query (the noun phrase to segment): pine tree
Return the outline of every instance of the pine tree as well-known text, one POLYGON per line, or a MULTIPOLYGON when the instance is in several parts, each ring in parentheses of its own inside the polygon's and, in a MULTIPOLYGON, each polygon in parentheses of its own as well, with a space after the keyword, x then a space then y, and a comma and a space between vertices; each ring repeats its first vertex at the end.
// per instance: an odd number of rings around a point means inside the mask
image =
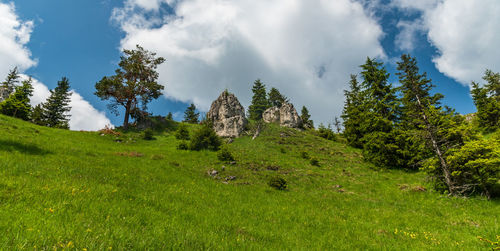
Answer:
POLYGON ((398 164, 398 147, 395 141, 393 128, 398 116, 398 100, 396 96, 396 90, 388 81, 389 75, 381 63, 373 59, 367 58, 366 63, 360 66, 362 68, 361 75, 363 79, 362 85, 364 98, 364 109, 360 126, 360 131, 363 136, 361 139, 363 146, 364 157, 373 163, 379 165, 396 167, 398 164))
POLYGON ((184 113, 184 118, 183 122, 185 122, 195 124, 199 123, 199 113, 196 113, 196 107, 192 102, 191 104, 186 110, 184 113))
POLYGON ((19 82, 19 77, 20 79, 19 73, 17 67, 14 68, 14 69, 10 71, 5 81, 0 84, 0 101, 7 99, 11 93, 12 94, 14 92, 16 84, 19 82))
POLYGON ((43 119, 46 126, 65 129, 69 129, 69 123, 68 125, 70 115, 68 114, 71 109, 69 105, 71 93, 70 88, 69 80, 64 76, 58 83, 56 88, 50 91, 51 93, 49 97, 46 102, 42 104, 43 112, 43 119))
POLYGON ((334 121, 334 125, 338 134, 339 133, 341 132, 341 123, 338 117, 336 116, 335 115, 334 121))
POLYGON ((479 127, 483 129, 488 132, 492 132, 500 128, 500 73, 494 73, 490 70, 486 70, 485 75, 483 79, 487 81, 484 87, 480 87, 477 83, 473 82, 471 92, 475 105, 477 109, 477 118, 479 127))
POLYGON ((166 117, 166 120, 173 120, 173 114, 170 112, 169 112, 166 117))
POLYGON ((301 111, 301 115, 300 116, 302 121, 303 127, 307 129, 311 129, 314 128, 314 124, 312 120, 309 118, 311 117, 308 110, 305 106, 303 106, 301 111))
POLYGON ((361 129, 360 125, 362 124, 364 112, 365 102, 361 86, 358 81, 356 75, 352 75, 349 84, 349 90, 345 90, 344 93, 346 101, 345 102, 343 112, 341 116, 343 120, 344 131, 344 135, 351 146, 359 148, 363 146, 361 139, 364 135, 361 129))
POLYGON ((13 94, 10 95, 7 99, 0 103, 0 113, 25 120, 29 120, 30 115, 31 111, 30 98, 33 94, 33 88, 31 82, 32 82, 31 77, 30 79, 23 81, 21 86, 15 86, 15 90, 13 94))
POLYGON ((269 108, 269 104, 268 100, 266 96, 266 89, 264 84, 259 79, 254 82, 254 84, 252 88, 253 95, 251 104, 249 107, 249 111, 248 109, 250 119, 254 120, 258 120, 262 119, 262 115, 264 111, 268 108, 269 108))
POLYGON ((31 115, 31 122, 38 125, 45 126, 46 126, 46 123, 44 117, 44 111, 42 105, 43 104, 39 104, 34 107, 33 107, 31 115))
POLYGON ((278 107, 281 107, 282 105, 283 104, 288 102, 288 98, 287 98, 279 92, 279 90, 273 87, 269 92, 268 96, 269 98, 268 100, 269 104, 272 108, 274 106, 278 107))

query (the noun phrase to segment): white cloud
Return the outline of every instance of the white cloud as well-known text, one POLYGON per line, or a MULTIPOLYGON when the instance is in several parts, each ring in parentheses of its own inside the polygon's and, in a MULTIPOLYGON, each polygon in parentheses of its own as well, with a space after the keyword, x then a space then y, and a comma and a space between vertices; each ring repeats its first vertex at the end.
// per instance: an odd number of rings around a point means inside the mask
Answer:
MULTIPOLYGON (((2 81, 11 69, 17 66, 21 72, 36 65, 36 60, 31 58, 31 52, 26 46, 30 39, 31 32, 33 31, 33 21, 21 21, 16 14, 14 4, 0 3, 0 81, 2 81)), ((102 128, 107 124, 112 124, 103 112, 98 111, 73 90, 70 105, 72 107, 69 125, 72 130, 97 130, 102 128)), ((35 79, 34 78, 32 83, 34 88, 33 96, 31 98, 31 104, 35 105, 45 101, 50 94, 49 90, 46 85, 35 79)), ((22 79, 28 78, 25 74, 21 74, 22 79)))
POLYGON ((383 34, 381 27, 363 7, 361 3, 348 0, 282 0, 264 1, 242 0, 191 0, 177 1, 173 7, 177 16, 161 16, 150 7, 155 5, 145 5, 143 1, 130 0, 124 8, 115 10, 113 19, 118 22, 127 35, 121 42, 123 48, 133 48, 138 44, 163 56, 168 61, 159 67, 160 82, 166 84, 165 95, 169 98, 186 102, 193 102, 202 110, 206 111, 214 99, 226 88, 235 93, 245 106, 249 106, 253 81, 259 78, 266 84, 277 88, 292 100, 299 109, 302 105, 306 105, 313 115, 313 119, 327 122, 340 113, 343 106, 343 91, 347 86, 349 74, 359 71, 358 66, 363 63, 367 56, 385 58, 385 54, 379 41, 383 34))
POLYGON ((425 30, 421 19, 417 19, 413 21, 406 21, 402 20, 398 21, 397 26, 401 32, 396 35, 394 43, 397 49, 404 51, 412 51, 415 49, 417 41, 417 35, 425 30))
POLYGON ((15 12, 15 8, 14 4, 6 4, 0 2, 0 76, 6 76, 10 69, 16 66, 22 71, 36 65, 36 60, 31 59, 31 52, 26 48, 26 44, 29 42, 31 33, 33 28, 33 21, 21 21, 15 12))
POLYGON ((480 80, 486 68, 496 71, 500 71, 500 50, 497 49, 500 42, 500 33, 496 31, 500 28, 500 2, 497 0, 479 0, 475 1, 465 0, 455 0, 423 1, 428 3, 415 5, 410 3, 420 3, 420 1, 406 1, 400 0, 399 3, 401 8, 412 8, 422 12, 422 16, 423 24, 427 33, 428 40, 437 48, 438 54, 433 58, 436 68, 441 72, 467 86, 473 80, 480 80))

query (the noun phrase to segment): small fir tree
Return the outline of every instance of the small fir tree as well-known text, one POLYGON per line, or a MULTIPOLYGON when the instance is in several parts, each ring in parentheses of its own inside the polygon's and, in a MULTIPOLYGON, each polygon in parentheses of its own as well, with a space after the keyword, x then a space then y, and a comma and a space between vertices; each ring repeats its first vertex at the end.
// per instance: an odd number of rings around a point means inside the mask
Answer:
POLYGON ((268 108, 269 108, 269 104, 268 100, 266 96, 266 89, 264 84, 259 79, 254 82, 254 84, 252 88, 253 95, 251 103, 248 110, 250 119, 254 120, 258 120, 262 119, 262 115, 264 111, 268 108))
POLYGON ((485 75, 483 79, 487 81, 484 87, 480 87, 478 83, 473 82, 471 92, 473 99, 475 105, 477 109, 477 118, 478 126, 487 132, 491 132, 497 130, 500 126, 500 73, 494 73, 490 70, 486 70, 485 75))
POLYGON ((184 113, 184 118, 183 122, 192 123, 190 124, 195 124, 199 123, 199 113, 196 112, 196 107, 192 102, 191 104, 186 110, 184 113))
POLYGON ((0 113, 25 120, 29 120, 31 111, 30 98, 33 94, 32 80, 30 77, 29 79, 22 82, 22 85, 18 86, 15 86, 15 90, 13 94, 10 95, 7 99, 0 103, 0 113))
POLYGON ((32 108, 31 119, 32 123, 43 126, 47 126, 46 125, 44 117, 44 111, 42 107, 42 104, 39 104, 32 108))
POLYGON ((5 81, 0 84, 0 101, 3 100, 7 99, 14 91, 16 86, 19 82, 19 78, 20 78, 19 74, 18 69, 16 66, 13 70, 11 70, 7 76, 5 81))
POLYGON ((283 104, 288 102, 288 98, 281 94, 278 89, 277 89, 273 87, 269 92, 268 97, 269 106, 273 107, 274 106, 280 108, 283 104))
POLYGON ((344 135, 347 140, 348 144, 354 147, 361 148, 362 144, 361 139, 364 135, 360 126, 363 120, 365 104, 364 97, 362 93, 361 85, 359 83, 356 75, 351 75, 351 78, 349 82, 349 90, 345 90, 344 93, 346 101, 345 102, 343 112, 341 116, 343 120, 344 131, 344 135))
POLYGON ((302 122, 304 128, 309 129, 314 128, 314 126, 313 121, 309 118, 311 117, 308 110, 305 106, 303 106, 301 111, 301 115, 300 115, 302 122))
POLYGON ((71 109, 69 105, 71 96, 69 80, 64 76, 58 83, 56 88, 50 91, 50 95, 46 102, 42 104, 43 112, 43 119, 46 126, 52 127, 56 128, 69 129, 69 119, 70 115, 68 114, 71 109))

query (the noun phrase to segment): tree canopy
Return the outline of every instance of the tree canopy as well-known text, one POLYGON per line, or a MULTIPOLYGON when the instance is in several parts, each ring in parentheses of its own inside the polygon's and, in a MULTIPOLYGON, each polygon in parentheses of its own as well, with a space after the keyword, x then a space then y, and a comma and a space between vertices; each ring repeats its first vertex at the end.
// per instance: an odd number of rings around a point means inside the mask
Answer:
POLYGON ((151 101, 161 96, 164 86, 157 83, 159 75, 155 69, 166 60, 161 57, 156 57, 156 53, 150 52, 137 45, 135 50, 124 50, 119 65, 120 68, 115 71, 115 75, 103 77, 95 86, 96 90, 95 94, 103 100, 111 100, 109 107, 111 111, 118 115, 117 107, 121 106, 125 108, 125 114, 123 126, 127 130, 129 123, 129 118, 131 115, 135 118, 144 114, 147 109, 147 104, 151 101))

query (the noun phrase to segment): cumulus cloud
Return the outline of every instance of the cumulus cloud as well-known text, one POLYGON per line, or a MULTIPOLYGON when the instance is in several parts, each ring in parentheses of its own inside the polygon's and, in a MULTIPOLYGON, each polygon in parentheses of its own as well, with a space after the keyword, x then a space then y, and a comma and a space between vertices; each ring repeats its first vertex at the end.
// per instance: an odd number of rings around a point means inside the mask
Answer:
POLYGON ((245 106, 249 105, 251 98, 251 88, 253 81, 259 78, 268 86, 276 87, 284 94, 289 97, 298 108, 303 105, 307 106, 312 113, 313 119, 328 123, 333 117, 340 114, 343 104, 343 91, 347 86, 349 74, 359 71, 358 66, 363 63, 367 56, 385 58, 385 54, 379 40, 384 35, 380 26, 365 9, 361 3, 348 0, 327 1, 323 0, 282 0, 264 1, 242 0, 225 1, 221 0, 148 1, 142 0, 128 0, 124 7, 114 11, 113 20, 117 21, 126 33, 126 37, 121 41, 122 48, 132 49, 138 44, 168 59, 165 63, 159 67, 160 82, 166 85, 165 94, 168 98, 185 102, 193 102, 202 110, 208 110, 211 102, 226 88, 235 93, 245 106), (158 9, 169 4, 176 14, 164 14, 158 9))
POLYGON ((480 80, 486 68, 496 71, 500 71, 500 50, 498 50, 498 44, 500 44, 500 33, 496 32, 500 26, 500 2, 496 0, 480 0, 476 1, 462 0, 454 0, 416 1, 399 0, 394 2, 397 7, 416 10, 422 12, 422 23, 425 28, 428 40, 437 48, 438 54, 432 59, 436 67, 439 71, 465 85, 469 84, 473 80, 480 80))
POLYGON ((36 61, 31 58, 31 54, 26 45, 29 42, 31 33, 33 29, 33 21, 21 21, 15 12, 15 8, 14 4, 8 4, 0 2, 0 76, 6 76, 11 67, 16 66, 22 71, 35 65, 36 61))
MULTIPOLYGON (((31 58, 31 52, 26 46, 30 39, 31 32, 33 31, 33 21, 21 21, 16 14, 14 4, 6 4, 0 2, 0 78, 4 78, 10 70, 17 66, 21 72, 36 65, 36 60, 31 58)), ((102 128, 107 124, 111 125, 110 121, 103 112, 98 111, 89 103, 82 98, 81 95, 73 90, 70 105, 72 109, 70 113, 71 116, 69 124, 72 130, 97 130, 102 128)), ((36 79, 32 79, 32 84, 34 88, 33 96, 30 101, 33 106, 45 101, 50 94, 50 92, 46 85, 36 79)), ((26 79, 29 77, 23 74, 20 79, 26 79)))
POLYGON ((411 21, 399 20, 397 24, 397 28, 401 31, 396 35, 394 43, 397 49, 404 51, 408 51, 410 52, 414 50, 416 46, 417 36, 425 30, 425 28, 422 23, 422 19, 418 19, 411 21))

